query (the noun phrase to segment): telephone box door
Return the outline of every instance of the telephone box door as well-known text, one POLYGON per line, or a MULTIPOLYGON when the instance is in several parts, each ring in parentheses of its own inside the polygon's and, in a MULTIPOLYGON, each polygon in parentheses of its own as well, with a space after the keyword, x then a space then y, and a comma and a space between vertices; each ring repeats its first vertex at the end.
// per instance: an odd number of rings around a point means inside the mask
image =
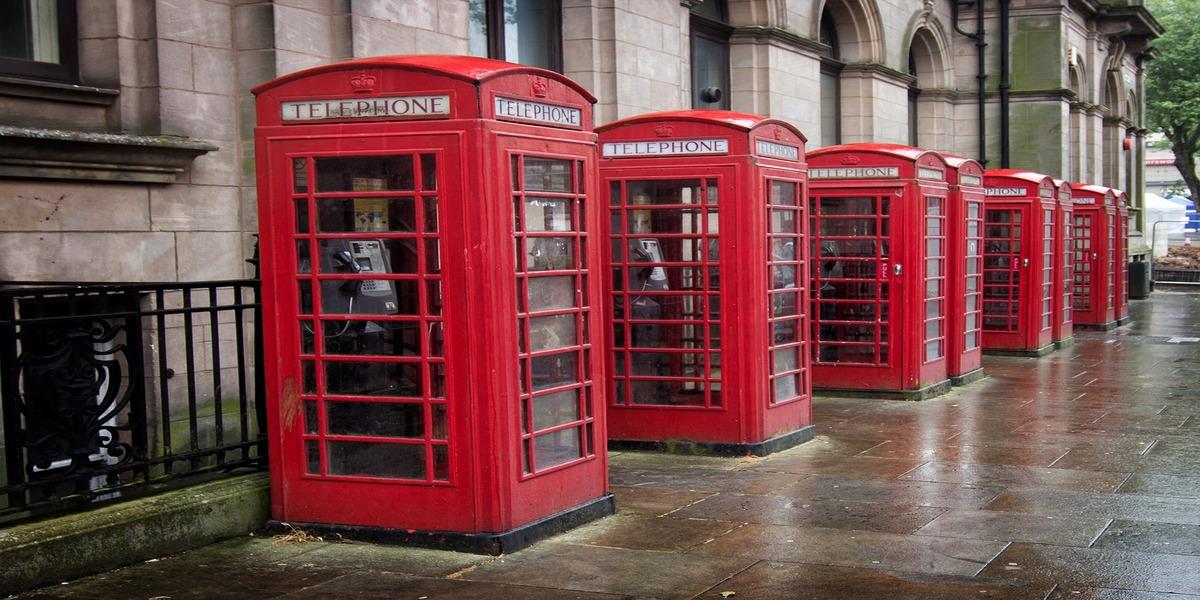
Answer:
POLYGON ((1073 234, 1074 252, 1073 277, 1074 281, 1072 294, 1075 320, 1084 323, 1101 323, 1101 315, 1096 312, 1102 306, 1098 299, 1098 287, 1095 278, 1098 272, 1098 255, 1099 247, 1096 242, 1093 219, 1096 215, 1095 211, 1076 210, 1073 215, 1073 234))
POLYGON ((614 353, 609 428, 614 438, 647 439, 694 436, 700 431, 710 439, 737 441, 740 424, 730 417, 722 393, 723 368, 738 355, 730 340, 723 341, 720 257, 729 251, 719 225, 738 205, 729 198, 734 187, 734 168, 706 166, 699 168, 627 169, 617 178, 608 178, 611 232, 608 257, 611 268, 611 346, 614 353))
POLYGON ((811 314, 814 369, 819 369, 822 363, 837 366, 836 374, 830 373, 829 381, 866 381, 897 389, 911 388, 915 382, 901 381, 901 353, 892 351, 892 345, 897 339, 893 317, 902 315, 902 293, 889 287, 903 284, 894 268, 900 261, 891 232, 904 229, 892 225, 892 203, 897 197, 894 189, 863 189, 859 190, 810 190, 810 220, 813 310, 811 314))
POLYGON ((280 300, 274 309, 283 361, 277 365, 283 384, 280 417, 282 455, 271 457, 282 469, 286 520, 444 529, 447 514, 472 515, 470 467, 467 397, 454 373, 462 362, 453 339, 469 339, 469 331, 447 331, 447 316, 459 313, 456 278, 442 275, 462 269, 441 248, 462 245, 459 221, 442 213, 448 202, 456 206, 460 196, 458 137, 431 135, 354 137, 354 153, 344 152, 348 140, 269 141, 270 189, 263 191, 279 209, 264 226, 264 248, 274 249, 267 272, 280 300))
POLYGON ((984 282, 983 329, 986 339, 985 346, 1021 348, 1024 344, 1021 338, 1023 311, 1029 311, 1028 303, 1030 282, 1025 281, 1030 271, 1028 253, 1029 226, 1028 209, 1023 206, 1000 206, 985 208, 984 237, 984 282))

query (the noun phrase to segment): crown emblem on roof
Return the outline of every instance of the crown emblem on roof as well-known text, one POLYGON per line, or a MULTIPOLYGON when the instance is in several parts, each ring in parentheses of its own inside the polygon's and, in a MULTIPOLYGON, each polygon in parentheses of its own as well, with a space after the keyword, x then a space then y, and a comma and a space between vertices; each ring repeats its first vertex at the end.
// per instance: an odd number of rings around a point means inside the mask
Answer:
POLYGON ((775 140, 782 140, 784 136, 783 137, 783 132, 780 128, 776 127, 773 131, 773 136, 775 140))
POLYGON ((846 155, 840 159, 841 164, 848 165, 856 165, 860 163, 861 159, 856 155, 846 155))
POLYGON ((543 77, 534 77, 531 83, 531 89, 534 97, 545 98, 548 92, 548 83, 543 77))
POLYGON ((654 129, 655 134, 659 137, 667 137, 671 136, 673 132, 673 128, 671 125, 663 124, 658 124, 654 129))
POLYGON ((371 92, 375 87, 377 80, 375 76, 365 73, 360 73, 350 78, 350 85, 354 92, 371 92))

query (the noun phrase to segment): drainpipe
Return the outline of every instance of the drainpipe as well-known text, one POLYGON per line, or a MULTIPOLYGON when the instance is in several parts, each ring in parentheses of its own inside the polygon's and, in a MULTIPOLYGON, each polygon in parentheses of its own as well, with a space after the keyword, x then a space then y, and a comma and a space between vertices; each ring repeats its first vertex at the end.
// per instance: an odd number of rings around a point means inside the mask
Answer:
POLYGON ((956 32, 975 41, 977 56, 977 78, 978 134, 978 162, 986 168, 987 162, 987 154, 985 116, 985 88, 987 76, 985 68, 985 51, 986 47, 983 4, 983 0, 974 0, 976 11, 976 31, 972 34, 961 29, 959 21, 959 0, 950 0, 953 27, 956 32))
POLYGON ((1000 45, 1000 81, 999 86, 1000 104, 1001 168, 1010 168, 1010 150, 1009 97, 1011 85, 1009 78, 1010 57, 1009 42, 1009 14, 1010 0, 998 0, 999 7, 1000 45))

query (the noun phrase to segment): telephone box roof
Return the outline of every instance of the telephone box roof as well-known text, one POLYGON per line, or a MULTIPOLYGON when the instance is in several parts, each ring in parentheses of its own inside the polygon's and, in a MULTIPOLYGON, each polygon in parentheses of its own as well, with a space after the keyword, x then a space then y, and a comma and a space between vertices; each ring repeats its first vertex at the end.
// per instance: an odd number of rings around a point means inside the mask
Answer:
POLYGON ((369 69, 394 69, 420 71, 475 83, 480 83, 502 75, 523 74, 534 74, 561 82, 578 93, 589 102, 596 103, 595 97, 581 85, 561 74, 549 70, 480 57, 453 55, 391 55, 351 60, 313 67, 285 75, 256 86, 251 91, 256 95, 295 80, 327 72, 369 69))
POLYGON ((1006 177, 1038 184, 1048 181, 1051 185, 1055 185, 1053 180, 1050 176, 1035 172, 1018 169, 987 169, 984 173, 985 177, 1006 177))
POLYGON ((676 110, 642 114, 612 122, 595 128, 596 133, 600 133, 620 127, 642 123, 665 121, 688 121, 721 125, 744 131, 748 131, 765 124, 774 124, 784 127, 793 132, 803 140, 808 141, 805 135, 788 122, 755 114, 723 110, 676 110))
POLYGON ((816 157, 828 154, 848 152, 868 152, 887 155, 914 161, 926 154, 931 154, 944 158, 941 154, 929 150, 900 144, 880 143, 854 143, 823 147, 807 153, 809 157, 816 157))

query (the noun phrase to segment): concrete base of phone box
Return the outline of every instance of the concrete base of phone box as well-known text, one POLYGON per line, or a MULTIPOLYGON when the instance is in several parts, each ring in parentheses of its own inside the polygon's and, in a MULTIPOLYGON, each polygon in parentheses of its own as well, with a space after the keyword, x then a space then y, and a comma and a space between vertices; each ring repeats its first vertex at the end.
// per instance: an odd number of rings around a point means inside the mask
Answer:
POLYGON ((1072 346, 1075 344, 1074 338, 1075 337, 1071 336, 1054 342, 1055 348, 1060 349, 1072 346))
POLYGON ((991 349, 987 348, 983 349, 983 354, 990 356, 1006 356, 1029 357, 1039 357, 1044 356, 1056 350, 1057 346, 1053 342, 1039 348, 1033 349, 991 349))
POLYGON ((947 393, 951 388, 952 383, 949 378, 917 389, 907 390, 880 390, 837 388, 814 387, 814 397, 834 397, 917 401, 929 399, 947 393))
POLYGON ((1114 329, 1119 326, 1118 321, 1114 320, 1103 324, 1086 324, 1074 323, 1073 328, 1077 330, 1100 331, 1108 331, 1114 329))
POLYGON ((1131 322, 1132 320, 1131 316, 1126 316, 1117 320, 1117 327, 1122 326, 1127 324, 1131 322))
POLYGON ((949 377, 951 385, 956 386, 962 386, 981 380, 987 376, 982 367, 980 367, 966 373, 959 375, 953 375, 949 377))
POLYGON ((810 425, 755 443, 703 442, 683 439, 659 441, 610 439, 607 446, 610 451, 641 451, 688 455, 724 456, 730 457, 743 456, 765 456, 791 448, 811 440, 815 435, 815 425, 810 425))
POLYGON ((293 527, 327 538, 340 538, 362 542, 411 546, 497 556, 518 551, 541 540, 615 513, 615 502, 613 494, 609 493, 596 499, 505 532, 495 533, 471 533, 383 528, 379 527, 329 524, 271 520, 267 522, 267 530, 274 533, 288 533, 293 527))

